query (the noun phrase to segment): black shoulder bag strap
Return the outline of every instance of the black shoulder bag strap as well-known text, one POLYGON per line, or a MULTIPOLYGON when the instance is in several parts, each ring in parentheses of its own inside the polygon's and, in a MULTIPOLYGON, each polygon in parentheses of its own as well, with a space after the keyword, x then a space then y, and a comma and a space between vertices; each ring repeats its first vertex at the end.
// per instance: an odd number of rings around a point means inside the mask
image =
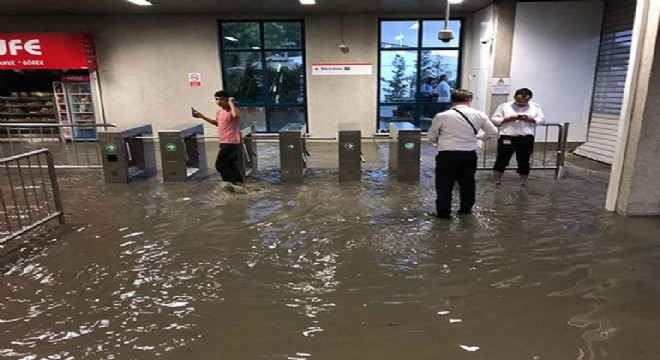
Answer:
POLYGON ((464 114, 457 109, 455 108, 453 108, 451 109, 459 113, 472 128, 476 137, 477 133, 478 135, 478 132, 476 128, 474 126, 464 114))

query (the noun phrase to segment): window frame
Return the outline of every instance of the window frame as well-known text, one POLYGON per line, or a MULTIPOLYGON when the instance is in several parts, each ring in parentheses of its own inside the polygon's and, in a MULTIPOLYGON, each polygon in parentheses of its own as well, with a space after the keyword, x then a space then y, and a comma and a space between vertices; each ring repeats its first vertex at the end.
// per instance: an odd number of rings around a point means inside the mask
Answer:
POLYGON ((458 51, 458 63, 456 81, 456 88, 461 88, 461 80, 463 72, 463 60, 465 44, 465 17, 450 18, 449 21, 460 21, 460 27, 458 47, 423 47, 424 33, 424 21, 444 21, 444 18, 431 17, 429 18, 423 17, 399 18, 378 18, 378 45, 377 49, 378 53, 377 77, 376 126, 376 133, 388 133, 389 129, 380 130, 381 115, 381 106, 413 106, 413 124, 418 127, 420 126, 421 114, 420 109, 424 103, 420 101, 419 92, 418 90, 421 83, 421 59, 423 51, 445 50, 450 51, 458 51), (410 102, 381 102, 381 69, 382 55, 383 51, 387 52, 408 51, 414 51, 417 53, 416 80, 417 87, 415 91, 414 101, 410 102), (382 45, 382 23, 392 21, 417 21, 419 25, 418 30, 417 47, 410 47, 384 48, 382 45))
POLYGON ((256 131, 259 133, 277 133, 280 129, 271 129, 271 121, 270 110, 280 108, 300 108, 304 113, 304 124, 307 133, 309 129, 308 113, 307 72, 305 47, 306 43, 305 34, 305 24, 304 19, 217 19, 218 33, 219 55, 223 89, 228 89, 228 76, 223 55, 230 53, 253 53, 258 54, 262 65, 264 84, 264 89, 261 95, 261 101, 247 104, 236 103, 238 108, 264 108, 266 131, 256 131), (303 103, 272 103, 270 99, 270 78, 266 75, 267 67, 266 53, 277 51, 296 52, 301 53, 302 66, 303 96, 303 103), (223 42, 224 37, 223 28, 223 23, 258 23, 260 32, 259 45, 260 49, 225 49, 223 42), (265 48, 265 24, 270 22, 287 23, 300 23, 300 42, 301 47, 289 48, 265 48))

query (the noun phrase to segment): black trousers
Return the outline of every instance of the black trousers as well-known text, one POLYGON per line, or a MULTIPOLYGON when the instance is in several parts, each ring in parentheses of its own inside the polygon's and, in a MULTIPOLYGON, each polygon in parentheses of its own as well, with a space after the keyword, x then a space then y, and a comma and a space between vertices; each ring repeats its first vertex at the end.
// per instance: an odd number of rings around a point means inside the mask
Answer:
POLYGON ((437 193, 436 208, 438 215, 449 215, 451 212, 452 192, 455 183, 458 182, 460 193, 460 206, 459 211, 464 212, 470 212, 475 202, 476 194, 476 190, 475 175, 477 167, 477 156, 476 151, 440 151, 436 156, 436 189, 437 193))
POLYGON ((501 135, 498 141, 498 150, 496 162, 494 166, 494 170, 500 172, 504 172, 509 163, 514 151, 515 153, 518 166, 517 171, 518 174, 527 176, 530 171, 530 159, 534 146, 534 136, 530 135, 522 136, 509 136, 501 135))
POLYGON ((239 165, 241 146, 240 144, 220 144, 220 148, 216 159, 215 166, 218 172, 221 174, 223 181, 235 183, 242 183, 244 180, 239 169, 239 165))

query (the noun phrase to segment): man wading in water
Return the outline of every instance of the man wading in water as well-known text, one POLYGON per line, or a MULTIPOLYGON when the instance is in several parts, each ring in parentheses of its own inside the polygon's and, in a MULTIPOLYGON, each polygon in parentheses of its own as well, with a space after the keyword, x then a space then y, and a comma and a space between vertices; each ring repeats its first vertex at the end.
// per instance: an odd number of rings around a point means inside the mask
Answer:
POLYGON ((219 108, 216 113, 215 119, 210 118, 193 109, 192 112, 193 117, 200 118, 217 127, 220 146, 215 164, 216 169, 221 174, 222 180, 228 183, 223 186, 224 189, 235 192, 247 192, 245 187, 238 185, 245 183, 239 168, 240 153, 241 149, 241 138, 239 126, 240 122, 240 111, 236 108, 234 98, 229 96, 226 91, 221 90, 214 94, 215 101, 219 108))

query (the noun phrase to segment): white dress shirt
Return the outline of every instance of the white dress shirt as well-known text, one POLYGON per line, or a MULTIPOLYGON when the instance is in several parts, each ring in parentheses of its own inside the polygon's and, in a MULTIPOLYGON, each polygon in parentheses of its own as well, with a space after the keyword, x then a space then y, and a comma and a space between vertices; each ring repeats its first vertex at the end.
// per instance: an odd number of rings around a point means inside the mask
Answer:
POLYGON ((450 102, 451 88, 447 81, 442 81, 435 87, 434 92, 438 94, 438 102, 450 102))
POLYGON ((477 140, 486 140, 497 136, 498 132, 496 128, 484 112, 471 108, 466 105, 458 105, 454 107, 466 116, 478 132, 479 129, 483 130, 483 134, 475 135, 473 129, 461 115, 456 111, 451 109, 438 114, 433 118, 431 127, 428 131, 428 137, 432 144, 437 144, 438 151, 475 151, 477 148, 477 140))
POLYGON ((493 124, 500 125, 500 134, 508 136, 517 136, 534 135, 535 131, 535 125, 545 124, 545 117, 539 104, 529 101, 527 106, 519 107, 513 102, 504 103, 499 105, 492 117, 493 124), (514 115, 526 115, 532 118, 537 122, 531 123, 522 120, 518 120, 511 122, 503 123, 504 118, 514 115))

